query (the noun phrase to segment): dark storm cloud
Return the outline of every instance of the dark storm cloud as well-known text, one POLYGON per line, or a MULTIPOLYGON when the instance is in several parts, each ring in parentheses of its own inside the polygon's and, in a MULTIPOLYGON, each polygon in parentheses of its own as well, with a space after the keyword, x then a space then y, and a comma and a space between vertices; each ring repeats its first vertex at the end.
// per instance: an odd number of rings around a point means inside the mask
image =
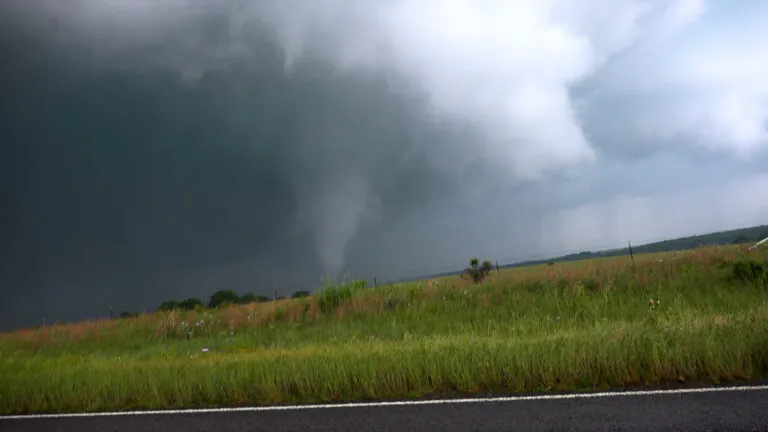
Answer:
MULTIPOLYGON (((598 7, 592 2, 411 2, 395 0, 351 5, 345 1, 59 0, 7 0, 0 4, 0 48, 4 54, 0 108, 2 284, 4 295, 0 327, 36 323, 42 313, 53 319, 73 319, 106 313, 110 304, 119 310, 152 310, 162 299, 208 295, 221 288, 270 294, 276 285, 282 295, 317 285, 320 276, 349 271, 356 277, 393 278, 455 269, 471 254, 513 261, 626 240, 627 228, 619 225, 603 236, 598 228, 614 222, 600 215, 637 212, 638 201, 649 208, 664 207, 648 199, 626 200, 624 194, 654 197, 673 190, 676 203, 689 187, 709 187, 722 179, 761 171, 754 163, 711 164, 711 157, 695 159, 702 148, 715 149, 718 156, 764 148, 764 137, 753 126, 764 120, 764 82, 741 88, 742 77, 721 71, 709 56, 682 54, 699 39, 664 39, 702 15, 701 1, 622 0, 598 7)), ((646 237, 669 232, 648 221, 641 232, 646 237)), ((706 225, 746 219, 726 214, 706 225)), ((727 58, 735 50, 720 46, 714 59, 727 58)), ((739 56, 731 64, 751 65, 739 56)))
POLYGON ((2 278, 10 293, 8 314, 13 322, 30 322, 29 313, 45 313, 63 318, 104 311, 107 305, 123 308, 153 307, 165 297, 205 296, 222 287, 269 293, 278 284, 283 294, 318 283, 320 276, 344 270, 346 244, 365 223, 389 224, 407 216, 409 207, 427 206, 456 191, 457 176, 446 176, 425 164, 425 140, 456 141, 457 135, 419 124, 419 100, 398 95, 382 76, 343 73, 319 61, 306 60, 285 74, 282 50, 266 36, 253 38, 251 56, 230 67, 205 72, 192 86, 179 80, 170 71, 156 70, 140 73, 120 67, 91 68, 78 63, 87 54, 75 50, 68 57, 56 52, 44 54, 52 46, 14 38, 11 74, 3 79, 14 84, 4 106, 12 112, 2 130, 9 154, 3 160, 5 192, 4 250, 12 252, 2 278))

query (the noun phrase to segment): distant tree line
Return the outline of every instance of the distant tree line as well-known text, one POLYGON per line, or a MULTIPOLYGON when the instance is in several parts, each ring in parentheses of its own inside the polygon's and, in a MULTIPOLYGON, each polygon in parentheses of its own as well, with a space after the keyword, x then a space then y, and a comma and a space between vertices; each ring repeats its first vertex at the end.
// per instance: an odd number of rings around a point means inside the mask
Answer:
MULTIPOLYGON (((692 249, 699 247, 752 243, 768 237, 768 225, 751 227, 673 239, 636 246, 632 245, 633 253, 638 254, 671 252, 692 249)), ((550 263, 590 259, 595 258, 629 255, 629 248, 622 248, 606 251, 584 251, 545 260, 532 260, 501 266, 501 268, 508 268, 544 264, 553 265, 550 263)))
MULTIPOLYGON (((255 295, 251 293, 246 293, 241 296, 232 290, 219 290, 212 295, 207 303, 197 298, 190 297, 180 301, 172 300, 167 300, 161 303, 157 310, 164 311, 168 311, 181 309, 184 310, 193 310, 199 308, 218 308, 230 305, 241 305, 253 303, 260 303, 272 301, 273 299, 267 296, 261 295, 255 295)), ((298 298, 307 297, 312 294, 308 291, 297 291, 293 293, 292 298, 298 298)), ((285 296, 279 296, 274 300, 280 300, 285 299, 285 296)))
MULTIPOLYGON (((186 310, 192 310, 204 308, 219 308, 231 305, 243 305, 253 303, 260 303, 286 299, 288 297, 282 296, 278 296, 274 299, 270 297, 262 295, 257 295, 250 293, 238 294, 232 290, 219 290, 213 294, 207 302, 203 302, 200 298, 188 297, 182 300, 167 300, 161 303, 157 309, 159 311, 186 310)), ((294 291, 290 298, 295 299, 307 297, 312 295, 311 291, 305 290, 294 291)), ((137 317, 138 313, 124 311, 117 316, 118 319, 123 319, 137 317)))

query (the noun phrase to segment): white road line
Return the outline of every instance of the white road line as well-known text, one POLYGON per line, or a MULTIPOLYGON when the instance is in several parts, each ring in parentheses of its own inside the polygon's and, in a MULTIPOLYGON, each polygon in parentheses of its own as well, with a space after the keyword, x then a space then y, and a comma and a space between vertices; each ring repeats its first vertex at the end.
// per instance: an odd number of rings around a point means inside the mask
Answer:
POLYGON ((681 389, 580 393, 549 395, 515 396, 505 397, 451 399, 350 403, 303 405, 279 406, 263 406, 220 408, 163 410, 102 412, 80 413, 44 414, 0 416, 0 420, 19 419, 48 419, 82 417, 128 416, 175 414, 223 413, 234 412, 246 412, 279 411, 341 408, 356 408, 453 404, 490 403, 547 400, 588 399, 594 398, 640 396, 722 392, 740 392, 768 390, 768 385, 750 386, 714 387, 681 389))

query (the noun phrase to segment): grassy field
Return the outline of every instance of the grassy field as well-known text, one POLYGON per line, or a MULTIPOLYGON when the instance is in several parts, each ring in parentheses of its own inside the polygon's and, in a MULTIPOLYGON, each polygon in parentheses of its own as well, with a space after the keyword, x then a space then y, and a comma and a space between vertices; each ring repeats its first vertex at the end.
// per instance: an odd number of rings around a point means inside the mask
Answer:
POLYGON ((739 262, 767 262, 766 249, 749 251, 742 247, 733 246, 636 257, 634 267, 627 256, 513 269, 492 274, 479 286, 455 277, 362 290, 347 286, 306 298, 228 307, 223 309, 160 313, 122 320, 85 322, 17 331, 0 335, 0 414, 319 402, 415 397, 439 394, 573 390, 633 386, 653 386, 673 382, 715 382, 757 379, 768 376, 768 287, 739 262))

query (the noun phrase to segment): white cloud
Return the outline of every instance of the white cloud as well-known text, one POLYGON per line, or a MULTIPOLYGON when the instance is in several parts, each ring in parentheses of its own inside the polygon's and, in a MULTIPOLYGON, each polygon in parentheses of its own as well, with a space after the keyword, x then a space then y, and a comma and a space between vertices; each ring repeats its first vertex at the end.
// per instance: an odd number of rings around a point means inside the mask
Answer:
POLYGON ((306 13, 306 3, 290 2, 271 8, 269 16, 291 53, 299 55, 309 49, 312 33, 341 32, 330 52, 337 64, 351 69, 388 68, 406 76, 414 87, 428 95, 433 113, 441 118, 479 126, 486 136, 480 154, 488 154, 483 163, 511 177, 507 179, 535 178, 548 170, 595 160, 595 153, 577 118, 568 91, 570 85, 586 78, 614 55, 632 46, 637 40, 651 36, 659 24, 670 32, 694 19, 701 12, 700 1, 640 1, 630 0, 596 3, 592 1, 540 1, 417 0, 381 2, 369 11, 344 12, 343 16, 354 21, 339 29, 338 9, 328 7, 321 10, 317 1, 311 6, 313 13, 306 13))
POLYGON ((579 105, 596 117, 612 112, 613 125, 607 127, 603 118, 597 118, 590 124, 602 137, 605 146, 631 137, 631 141, 654 148, 661 146, 687 146, 696 151, 713 151, 731 156, 748 157, 768 148, 768 133, 764 124, 768 118, 768 57, 762 54, 768 35, 766 15, 767 9, 763 6, 753 12, 757 18, 738 21, 719 17, 728 15, 722 2, 717 10, 710 10, 684 31, 670 32, 651 38, 606 66, 590 79, 591 90, 579 105))
MULTIPOLYGON (((342 68, 350 70, 387 69, 406 77, 411 87, 428 95, 434 115, 446 121, 470 123, 485 132, 484 153, 484 163, 513 179, 534 178, 548 170, 596 160, 593 145, 584 132, 569 94, 569 86, 589 77, 615 56, 639 43, 673 37, 676 31, 696 20, 704 9, 700 0, 617 0, 598 2, 591 0, 396 0, 359 4, 335 0, 311 1, 254 2, 177 0, 162 2, 127 0, 80 0, 73 4, 42 0, 26 1, 23 7, 32 8, 44 4, 48 14, 63 20, 93 47, 121 51, 161 42, 171 44, 175 49, 162 51, 168 58, 155 60, 175 63, 187 77, 197 76, 208 67, 217 67, 232 57, 247 55, 248 48, 243 37, 253 20, 263 21, 274 28, 288 56, 288 68, 304 54, 325 56, 342 68), (183 30, 217 14, 229 20, 230 39, 214 48, 205 44, 200 33, 183 30)), ((724 121, 724 126, 738 142, 753 143, 756 133, 751 122, 735 119, 724 121)), ((745 110, 750 116, 759 116, 762 112, 737 96, 732 96, 734 116, 745 110)))
POLYGON ((768 196, 768 175, 756 175, 745 179, 727 182, 717 185, 695 186, 669 193, 646 195, 625 195, 610 200, 585 203, 560 212, 547 218, 542 225, 542 249, 570 252, 582 250, 598 250, 624 246, 629 239, 636 245, 686 235, 691 235, 763 224, 768 213, 768 200, 762 198, 768 196))
POLYGON ((722 25, 712 29, 711 16, 719 13, 700 0, 541 1, 459 0, 392 1, 368 8, 350 10, 338 3, 283 2, 270 8, 270 20, 296 57, 318 47, 311 43, 317 35, 335 34, 321 43, 338 66, 352 70, 387 69, 405 75, 413 87, 428 95, 433 114, 444 120, 469 123, 483 130, 486 140, 476 144, 486 167, 507 175, 507 181, 535 178, 549 171, 596 160, 595 145, 608 146, 625 139, 648 146, 671 145, 718 151, 745 157, 766 147, 768 61, 760 55, 767 31, 759 20, 744 26, 722 25), (568 92, 572 84, 587 82, 592 91, 589 97, 573 99, 568 92), (614 116, 615 103, 633 106, 630 117, 614 116), (596 124, 583 125, 579 116, 600 117, 596 124), (612 135, 593 129, 613 129, 612 135), (712 35, 701 38, 710 29, 712 35))

